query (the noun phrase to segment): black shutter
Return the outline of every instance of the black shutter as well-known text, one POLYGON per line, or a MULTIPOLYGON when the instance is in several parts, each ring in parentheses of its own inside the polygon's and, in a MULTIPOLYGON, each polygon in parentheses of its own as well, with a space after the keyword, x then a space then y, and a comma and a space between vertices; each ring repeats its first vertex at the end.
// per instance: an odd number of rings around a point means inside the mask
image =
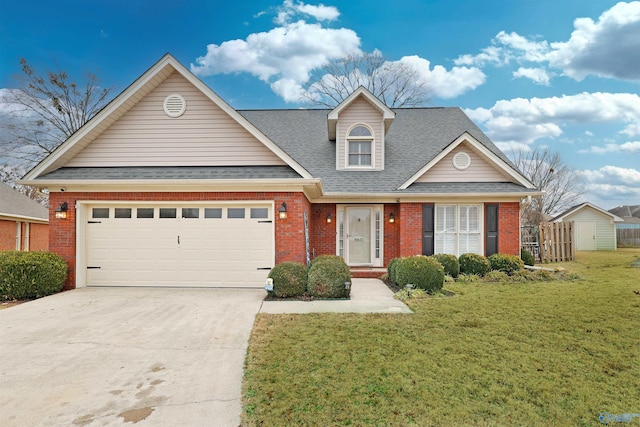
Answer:
POLYGON ((487 257, 496 253, 499 253, 498 242, 498 204, 486 204, 485 207, 486 229, 485 231, 486 235, 485 246, 485 254, 487 257))
POLYGON ((422 227, 423 231, 422 240, 422 254, 429 256, 434 254, 434 204, 423 204, 422 227))

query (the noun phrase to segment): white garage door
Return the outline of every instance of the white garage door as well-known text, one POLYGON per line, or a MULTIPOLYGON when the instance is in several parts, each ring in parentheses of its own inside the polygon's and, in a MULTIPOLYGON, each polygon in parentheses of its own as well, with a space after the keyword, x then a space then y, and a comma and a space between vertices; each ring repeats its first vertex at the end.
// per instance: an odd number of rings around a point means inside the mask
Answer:
POLYGON ((87 286, 162 286, 209 287, 263 287, 270 268, 274 265, 274 242, 273 205, 262 203, 246 204, 190 205, 171 204, 161 205, 88 205, 86 232, 87 286))

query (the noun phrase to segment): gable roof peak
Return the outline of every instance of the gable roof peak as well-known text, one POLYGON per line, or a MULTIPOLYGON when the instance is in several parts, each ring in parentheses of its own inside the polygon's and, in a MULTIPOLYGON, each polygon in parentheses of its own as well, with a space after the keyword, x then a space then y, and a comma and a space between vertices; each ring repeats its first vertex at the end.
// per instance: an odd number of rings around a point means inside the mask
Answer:
POLYGON ((336 138, 336 127, 340 113, 360 97, 364 98, 383 115, 384 131, 386 133, 391 125, 396 114, 371 92, 363 86, 361 85, 329 112, 328 117, 329 139, 334 141, 336 138))

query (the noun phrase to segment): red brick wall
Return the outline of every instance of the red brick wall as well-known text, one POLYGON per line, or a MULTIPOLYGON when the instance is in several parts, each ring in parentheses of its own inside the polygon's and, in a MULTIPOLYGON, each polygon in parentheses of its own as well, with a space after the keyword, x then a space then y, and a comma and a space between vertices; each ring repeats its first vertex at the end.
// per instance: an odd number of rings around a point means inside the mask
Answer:
POLYGON ((332 255, 336 255, 336 241, 337 237, 336 226, 337 223, 336 204, 315 204, 310 206, 311 212, 309 224, 310 234, 310 246, 311 256, 332 255), (327 223, 327 215, 331 213, 331 223, 327 223))
POLYGON ((422 253, 422 203, 403 203, 399 205, 400 215, 396 215, 396 223, 399 228, 399 256, 403 257, 408 256, 418 255, 422 253))
POLYGON ((235 193, 193 192, 151 192, 147 193, 127 192, 112 193, 66 192, 62 193, 56 192, 50 194, 50 212, 49 247, 51 251, 59 254, 67 261, 69 272, 65 289, 71 289, 75 288, 76 238, 76 213, 75 206, 77 200, 112 201, 116 200, 129 201, 198 201, 233 200, 275 200, 274 220, 275 224, 275 259, 276 263, 287 261, 305 262, 305 248, 303 210, 310 211, 310 204, 302 193, 272 192, 239 192, 235 193), (63 202, 67 202, 69 207, 67 219, 56 219, 53 210, 63 202), (285 221, 278 219, 278 210, 281 206, 282 202, 286 202, 288 217, 285 221))
POLYGON ((505 202, 499 203, 498 212, 499 217, 498 224, 498 247, 499 253, 515 255, 520 256, 520 206, 519 202, 505 202))
POLYGON ((400 256, 400 228, 401 224, 399 219, 400 213, 400 204, 386 204, 384 207, 384 258, 383 262, 385 267, 387 266, 390 260, 400 256), (395 218, 395 223, 389 223, 389 217, 392 212, 395 218))
POLYGON ((16 221, 4 220, 0 220, 0 250, 6 251, 7 250, 16 250, 16 221))
POLYGON ((49 235, 48 224, 44 224, 30 223, 30 251, 48 251, 49 245, 49 235))

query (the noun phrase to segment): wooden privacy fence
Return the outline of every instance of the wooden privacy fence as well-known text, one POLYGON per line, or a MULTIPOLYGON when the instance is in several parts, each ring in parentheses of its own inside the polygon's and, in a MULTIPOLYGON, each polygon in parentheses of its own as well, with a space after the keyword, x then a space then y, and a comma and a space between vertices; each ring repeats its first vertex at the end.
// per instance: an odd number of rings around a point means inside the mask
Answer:
POLYGON ((539 226, 539 256, 541 262, 555 262, 570 261, 574 259, 575 255, 575 250, 574 221, 560 222, 541 223, 539 226))
POLYGON ((619 248, 634 247, 640 247, 640 226, 637 228, 616 228, 617 238, 617 245, 619 248))

